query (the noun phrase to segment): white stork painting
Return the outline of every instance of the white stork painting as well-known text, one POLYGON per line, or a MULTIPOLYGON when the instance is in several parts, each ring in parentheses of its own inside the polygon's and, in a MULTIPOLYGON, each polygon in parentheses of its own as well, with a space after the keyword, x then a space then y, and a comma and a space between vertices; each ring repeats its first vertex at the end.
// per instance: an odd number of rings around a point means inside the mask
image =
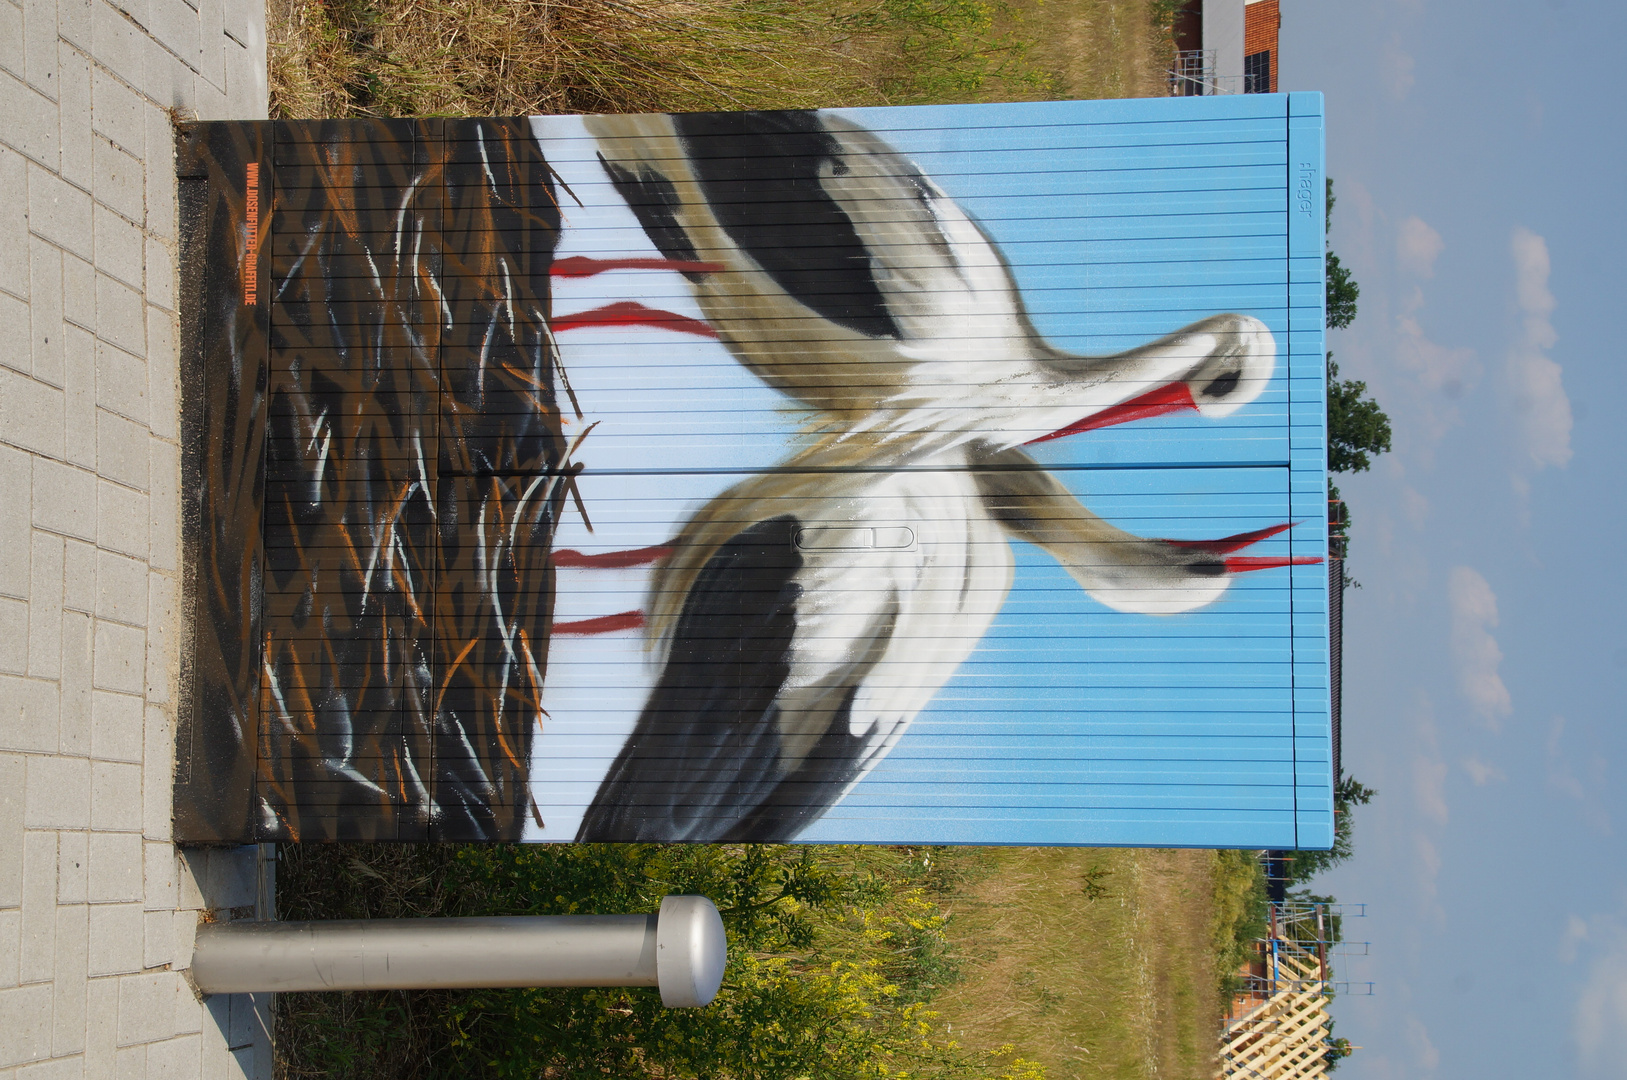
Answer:
POLYGON ((1224 514, 1236 527, 1196 534, 1136 536, 1079 494, 1084 472, 1054 464, 1060 448, 1118 437, 1134 423, 1201 442, 1207 424, 1244 413, 1283 373, 1287 347, 1258 315, 1226 310, 1166 324, 1124 348, 1084 354, 1056 347, 1037 330, 1009 254, 937 178, 878 134, 837 113, 796 112, 535 118, 532 127, 560 183, 564 224, 554 265, 552 315, 575 479, 573 509, 555 534, 556 596, 543 709, 531 770, 535 840, 777 842, 800 838, 872 773, 971 658, 1012 599, 1021 551, 1041 551, 1106 618, 1147 617, 1168 626, 1221 602, 1241 574, 1321 561, 1285 548, 1286 515, 1251 519, 1247 505, 1224 514))
POLYGON ((1338 582, 1328 543, 1322 103, 1318 94, 1242 95, 705 114, 199 122, 180 126, 182 458, 190 647, 177 726, 176 836, 189 842, 762 842, 1327 848, 1338 762, 1338 582))

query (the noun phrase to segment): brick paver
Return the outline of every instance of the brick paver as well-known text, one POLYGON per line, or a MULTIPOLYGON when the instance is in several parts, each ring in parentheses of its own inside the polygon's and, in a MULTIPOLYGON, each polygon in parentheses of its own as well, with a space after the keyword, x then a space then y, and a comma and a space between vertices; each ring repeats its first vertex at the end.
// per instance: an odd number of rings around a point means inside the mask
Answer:
POLYGON ((181 639, 175 183, 171 115, 262 119, 266 110, 264 5, 252 0, 0 0, 0 1079, 270 1076, 265 1002, 234 995, 200 1001, 184 976, 200 911, 252 907, 257 894, 254 849, 177 852, 170 841, 176 654, 181 639))

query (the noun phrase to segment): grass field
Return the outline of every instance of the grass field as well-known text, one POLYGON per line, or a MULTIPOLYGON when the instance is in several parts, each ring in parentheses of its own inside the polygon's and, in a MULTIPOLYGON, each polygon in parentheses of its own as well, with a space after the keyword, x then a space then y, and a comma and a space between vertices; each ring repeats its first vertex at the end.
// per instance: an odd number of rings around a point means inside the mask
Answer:
POLYGON ((947 933, 954 951, 963 958, 962 979, 932 1003, 953 1032, 975 1048, 1014 1042, 1026 1056, 1038 1060, 1052 1079, 1112 1077, 1121 1080, 1208 1080, 1212 1075, 1221 1005, 1214 941, 1230 927, 1217 924, 1216 852, 1186 850, 1048 849, 980 849, 975 874, 951 902, 947 933))
MULTIPOLYGON (((999 1076, 1019 1057, 1038 1064, 1052 1080, 1111 1077, 1117 1080, 1209 1080, 1223 998, 1221 972, 1237 936, 1250 935, 1258 864, 1245 853, 1122 849, 823 848, 762 850, 769 861, 808 858, 817 899, 778 911, 792 931, 769 946, 734 923, 737 966, 792 958, 786 979, 816 979, 834 963, 872 965, 892 989, 864 1006, 872 1024, 916 1010, 922 1038, 938 1049, 910 1075, 967 1078, 999 1076)), ((645 910, 665 891, 701 891, 727 909, 743 900, 727 877, 699 880, 685 876, 745 849, 607 849, 463 850, 450 845, 299 845, 284 848, 279 878, 279 912, 290 919, 645 910)), ((450 1017, 483 1007, 487 1021, 507 1024, 492 1046, 517 1044, 520 1070, 479 1069, 478 1075, 575 1075, 582 1072, 579 1041, 608 1024, 614 1041, 657 1040, 661 1010, 627 997, 601 1001, 590 992, 542 992, 529 1003, 493 1001, 488 993, 443 991, 360 994, 287 994, 278 996, 279 1076, 358 1080, 401 1080, 469 1074, 470 1055, 450 1017)), ((862 1073, 623 1067, 593 1074, 635 1077, 848 1076, 862 1073)), ((696 1038, 721 1038, 731 1030, 728 1018, 693 1015, 696 1038)), ((772 873, 757 883, 778 892, 772 873)), ((737 996, 725 1011, 750 1006, 737 996)))

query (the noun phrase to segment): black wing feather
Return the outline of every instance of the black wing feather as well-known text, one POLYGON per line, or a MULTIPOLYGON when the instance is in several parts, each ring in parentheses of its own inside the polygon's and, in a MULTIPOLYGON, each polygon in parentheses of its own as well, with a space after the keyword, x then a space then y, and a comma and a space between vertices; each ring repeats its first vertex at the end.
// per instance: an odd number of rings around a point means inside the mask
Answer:
POLYGON ((813 112, 791 111, 678 114, 673 119, 712 212, 729 236, 787 293, 833 323, 870 336, 899 338, 900 333, 874 275, 871 255, 848 215, 826 190, 821 180, 822 169, 845 170, 840 144, 813 112))
POLYGON ((701 572, 685 601, 665 668, 633 732, 601 784, 578 832, 579 842, 717 842, 741 829, 782 780, 776 699, 788 676, 800 589, 793 579, 804 563, 792 540, 799 522, 789 515, 757 523, 722 545, 701 572))

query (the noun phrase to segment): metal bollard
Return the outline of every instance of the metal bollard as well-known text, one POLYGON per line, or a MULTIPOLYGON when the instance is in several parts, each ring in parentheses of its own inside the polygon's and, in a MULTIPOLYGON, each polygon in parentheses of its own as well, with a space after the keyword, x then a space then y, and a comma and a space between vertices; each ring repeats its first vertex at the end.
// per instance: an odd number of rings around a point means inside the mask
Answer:
POLYGON ((721 983, 728 956, 721 917, 710 899, 699 896, 667 896, 656 915, 552 916, 290 922, 240 922, 207 924, 199 927, 191 967, 192 980, 203 993, 398 989, 599 986, 656 986, 666 1007, 692 1007, 710 1004, 721 983))

